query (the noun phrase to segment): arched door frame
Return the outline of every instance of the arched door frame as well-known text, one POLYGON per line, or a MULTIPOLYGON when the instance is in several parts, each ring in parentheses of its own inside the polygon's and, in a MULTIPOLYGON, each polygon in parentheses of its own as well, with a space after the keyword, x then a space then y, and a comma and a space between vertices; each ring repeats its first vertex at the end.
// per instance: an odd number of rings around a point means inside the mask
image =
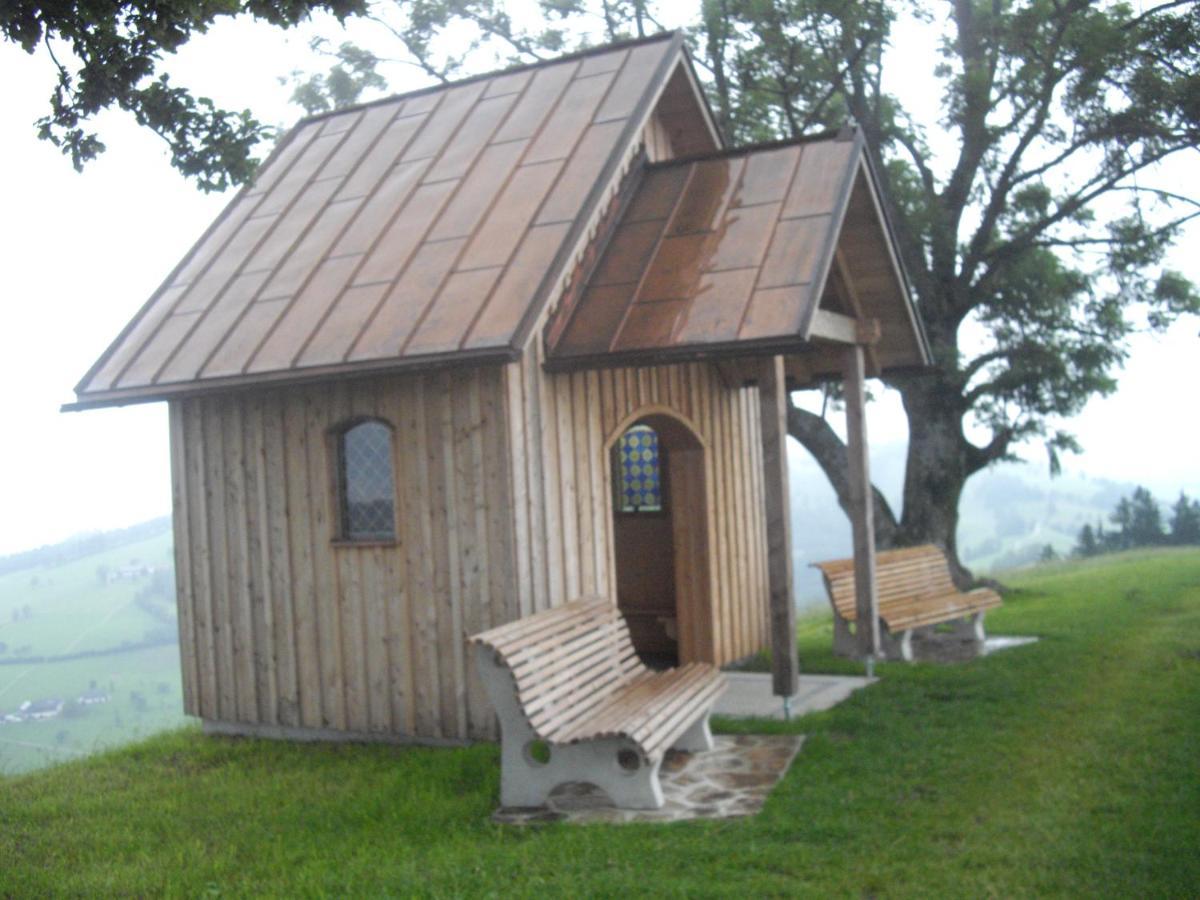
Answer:
POLYGON ((616 586, 618 581, 615 539, 615 491, 611 460, 615 445, 630 427, 643 423, 654 428, 666 453, 669 505, 674 553, 674 580, 680 663, 713 660, 715 643, 712 595, 713 578, 711 549, 713 493, 709 475, 712 470, 711 448, 695 424, 675 410, 657 403, 638 408, 624 417, 605 439, 604 446, 606 496, 609 504, 608 519, 610 582, 613 586, 613 601, 617 603, 616 586))

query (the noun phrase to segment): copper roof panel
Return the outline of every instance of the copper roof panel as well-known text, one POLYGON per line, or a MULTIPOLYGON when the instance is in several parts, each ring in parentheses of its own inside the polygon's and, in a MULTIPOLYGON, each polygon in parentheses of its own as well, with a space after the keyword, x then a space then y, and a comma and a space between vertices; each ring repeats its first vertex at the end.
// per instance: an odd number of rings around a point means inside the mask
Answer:
POLYGON ((701 279, 684 321, 674 339, 684 343, 719 343, 735 341, 738 337, 744 314, 754 287, 757 269, 747 268, 705 274, 701 279))
POLYGON ((432 89, 302 121, 285 139, 178 268, 76 389, 83 404, 142 400, 270 375, 275 380, 314 366, 352 368, 407 365, 464 351, 493 351, 510 359, 559 278, 584 227, 597 213, 603 185, 613 178, 673 68, 682 61, 682 37, 652 39, 432 89))
MULTIPOLYGON (((390 169, 398 160, 427 119, 427 114, 396 118, 390 122, 378 140, 366 153, 357 167, 343 183, 337 194, 338 199, 366 196, 374 191, 383 177, 391 175, 390 169)), ((422 162, 403 164, 411 168, 420 166, 422 173, 428 165, 428 159, 422 162)), ((388 107, 380 107, 381 115, 389 112, 395 114, 395 110, 388 107)))
POLYGON ((552 161, 544 163, 523 165, 512 173, 501 195, 474 235, 458 265, 461 270, 503 265, 509 261, 530 225, 534 216, 562 168, 562 161, 552 161))
POLYGON ((299 364, 303 366, 334 365, 342 362, 358 335, 363 323, 368 320, 390 286, 384 282, 368 285, 352 287, 344 292, 327 318, 319 325, 299 359, 299 364))
POLYGON ((468 331, 463 343, 463 350, 474 350, 502 346, 519 330, 522 320, 530 312, 529 297, 536 296, 549 271, 553 259, 571 230, 568 222, 549 225, 531 227, 524 235, 520 246, 476 321, 468 331))
POLYGON ((277 319, 288 301, 282 298, 276 300, 256 301, 250 305, 235 327, 228 332, 223 342, 209 360, 202 371, 202 375, 209 377, 233 376, 242 374, 247 361, 252 355, 277 319))
POLYGON ((374 317, 366 324, 349 356, 350 360, 366 360, 399 355, 427 306, 433 301, 440 286, 451 271, 454 263, 465 242, 462 238, 423 245, 386 297, 374 317))
POLYGON ((456 189, 454 195, 447 203, 429 233, 428 241, 471 236, 484 220, 494 200, 508 180, 525 147, 525 141, 516 141, 489 147, 481 156, 479 163, 456 189))
POLYGON ((224 337, 247 309, 267 278, 268 272, 258 272, 239 276, 230 283, 185 341, 181 343, 176 353, 159 374, 158 381, 165 383, 189 381, 201 370, 210 355, 214 352, 224 337))
POLYGON ((391 225, 377 244, 356 276, 353 283, 357 285, 379 281, 392 281, 399 275, 410 257, 420 244, 457 185, 457 182, 441 182, 419 187, 411 196, 400 215, 395 218, 391 225))
POLYGON ((274 371, 291 367, 313 331, 330 309, 331 298, 337 298, 348 285, 357 261, 357 257, 340 257, 327 260, 318 266, 302 290, 281 314, 271 333, 243 370, 249 372, 274 371))
POLYGON ((444 283, 440 292, 427 309, 423 320, 405 346, 405 353, 441 353, 457 349, 461 336, 461 320, 465 318, 474 319, 486 301, 501 272, 501 266, 453 273, 444 283))
POLYGON ((624 120, 589 127, 576 147, 558 181, 547 198, 536 220, 537 224, 576 220, 586 198, 595 187, 595 173, 615 151, 625 129, 624 120))
POLYGON ((712 232, 720 226, 721 220, 735 189, 744 161, 740 156, 701 161, 692 165, 690 177, 685 190, 679 199, 671 217, 671 223, 667 233, 672 236, 677 235, 712 232))
POLYGON ((525 162, 539 162, 568 157, 587 127, 591 124, 594 112, 606 94, 614 78, 612 72, 604 75, 572 81, 550 115, 536 132, 536 136, 525 158, 525 162))

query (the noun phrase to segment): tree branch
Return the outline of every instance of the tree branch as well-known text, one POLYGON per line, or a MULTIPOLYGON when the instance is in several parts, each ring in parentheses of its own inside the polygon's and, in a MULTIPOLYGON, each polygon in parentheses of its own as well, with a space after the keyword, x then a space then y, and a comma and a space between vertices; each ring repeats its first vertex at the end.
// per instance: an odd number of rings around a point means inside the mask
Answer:
MULTIPOLYGON (((844 443, 833 430, 824 418, 795 406, 789 396, 787 417, 788 433, 799 442, 814 458, 833 486, 841 508, 849 515, 850 496, 848 451, 844 443)), ((894 546, 898 529, 897 520, 887 501, 873 484, 871 488, 877 549, 887 549, 894 546)))

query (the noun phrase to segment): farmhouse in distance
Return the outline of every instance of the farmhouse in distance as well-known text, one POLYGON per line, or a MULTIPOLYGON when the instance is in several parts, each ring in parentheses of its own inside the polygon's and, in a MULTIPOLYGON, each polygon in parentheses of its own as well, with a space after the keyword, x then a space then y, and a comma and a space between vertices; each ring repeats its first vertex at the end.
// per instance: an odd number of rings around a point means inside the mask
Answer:
MULTIPOLYGON (((787 388, 844 377, 855 465, 866 474, 861 412, 864 376, 928 364, 928 353, 861 135, 854 130, 739 150, 723 146, 679 34, 666 34, 416 92, 300 121, 83 379, 73 409, 165 400, 169 402, 184 704, 211 729, 292 737, 341 735, 436 742, 496 737, 493 712, 466 651, 465 637, 584 596, 609 597, 627 617, 638 653, 653 661, 730 663, 774 644, 775 692, 795 691, 784 415, 787 388)), ((852 514, 861 565, 873 558, 867 499, 852 514)))

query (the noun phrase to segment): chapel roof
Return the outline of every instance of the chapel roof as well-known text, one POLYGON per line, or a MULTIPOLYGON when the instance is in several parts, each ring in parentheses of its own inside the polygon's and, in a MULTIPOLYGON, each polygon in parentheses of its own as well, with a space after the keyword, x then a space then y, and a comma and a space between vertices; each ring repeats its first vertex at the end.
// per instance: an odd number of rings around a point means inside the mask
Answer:
POLYGON ((504 361, 517 355, 550 286, 552 271, 563 266, 598 198, 683 56, 681 35, 670 33, 416 92, 299 122, 75 389, 82 406, 151 400, 226 386, 313 378, 454 360, 504 361))

